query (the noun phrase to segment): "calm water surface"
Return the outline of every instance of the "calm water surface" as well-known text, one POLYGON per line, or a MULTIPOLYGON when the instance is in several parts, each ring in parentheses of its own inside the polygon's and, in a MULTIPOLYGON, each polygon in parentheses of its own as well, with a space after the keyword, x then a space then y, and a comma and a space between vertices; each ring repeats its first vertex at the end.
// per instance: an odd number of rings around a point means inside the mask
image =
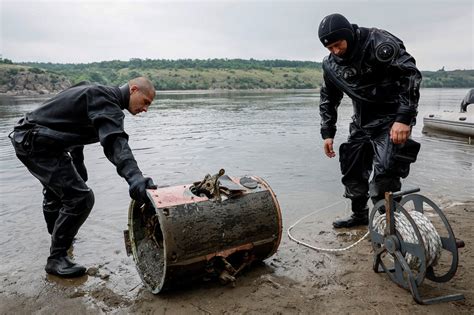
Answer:
MULTIPOLYGON (((133 117, 127 113, 125 124, 136 159, 145 175, 151 176, 158 185, 170 185, 187 184, 201 179, 208 173, 215 173, 223 167, 229 175, 257 175, 265 179, 276 193, 282 208, 285 227, 305 214, 343 199, 338 160, 324 157, 319 130, 320 121, 318 111, 319 93, 310 91, 269 93, 241 92, 215 94, 203 93, 159 93, 148 113, 133 117)), ((48 254, 49 240, 42 214, 42 197, 40 184, 17 159, 7 136, 16 122, 23 114, 36 108, 45 99, 18 97, 4 100, 0 108, 0 276, 15 274, 27 278, 31 270, 41 271, 48 254)), ((420 187, 423 193, 438 203, 459 202, 473 199, 474 193, 473 177, 474 147, 457 140, 445 140, 426 136, 421 133, 423 115, 438 110, 456 110, 468 89, 423 89, 421 93, 418 124, 413 131, 414 138, 422 144, 422 150, 409 178, 404 181, 404 188, 420 187)), ((110 263, 110 269, 125 275, 124 280, 139 281, 130 258, 125 257, 122 231, 126 229, 129 199, 127 183, 117 175, 114 167, 105 157, 100 146, 96 144, 85 148, 85 161, 89 174, 89 185, 95 192, 96 202, 92 213, 78 234, 75 250, 80 262, 87 264, 110 263)), ((344 98, 339 112, 338 133, 335 140, 338 147, 346 138, 352 109, 349 99, 344 98)), ((340 209, 331 209, 323 215, 329 226, 334 217, 344 212, 342 205, 340 209)))

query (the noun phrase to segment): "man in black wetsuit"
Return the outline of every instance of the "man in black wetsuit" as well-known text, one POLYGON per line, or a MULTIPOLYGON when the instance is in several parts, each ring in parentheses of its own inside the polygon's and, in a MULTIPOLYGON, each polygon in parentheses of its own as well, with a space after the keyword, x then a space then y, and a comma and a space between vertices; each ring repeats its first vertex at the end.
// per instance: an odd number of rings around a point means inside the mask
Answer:
POLYGON ((420 146, 409 138, 417 113, 421 75, 416 66, 414 58, 406 52, 403 42, 388 32, 380 29, 360 27, 351 23, 341 14, 331 14, 321 21, 318 33, 320 41, 331 52, 323 61, 324 83, 320 92, 321 135, 324 140, 324 150, 326 155, 331 158, 335 156, 333 139, 336 133, 337 110, 344 93, 351 98, 354 110, 348 140, 339 147, 342 182, 345 186, 345 197, 351 199, 352 214, 349 218, 333 221, 334 228, 349 227, 368 224, 368 210, 367 203, 370 196, 374 204, 384 198, 385 191, 399 191, 401 187, 400 179, 408 176, 410 162, 414 162, 420 146), (373 176, 369 185, 369 178, 373 168, 373 176))
POLYGON ((51 243, 50 252, 45 269, 47 273, 65 277, 76 277, 85 274, 86 268, 73 262, 67 255, 67 251, 79 229, 87 218, 94 204, 94 194, 86 184, 88 177, 84 162, 83 149, 85 145, 100 141, 106 156, 116 167, 117 173, 128 182, 130 196, 134 199, 140 201, 146 200, 146 189, 156 188, 151 178, 143 176, 128 144, 128 136, 124 130, 124 108, 133 115, 147 111, 155 96, 155 89, 147 78, 139 77, 120 87, 111 87, 100 85, 81 83, 63 91, 47 101, 19 121, 10 135, 17 156, 28 169, 43 185, 43 211, 48 231, 51 235, 51 243))

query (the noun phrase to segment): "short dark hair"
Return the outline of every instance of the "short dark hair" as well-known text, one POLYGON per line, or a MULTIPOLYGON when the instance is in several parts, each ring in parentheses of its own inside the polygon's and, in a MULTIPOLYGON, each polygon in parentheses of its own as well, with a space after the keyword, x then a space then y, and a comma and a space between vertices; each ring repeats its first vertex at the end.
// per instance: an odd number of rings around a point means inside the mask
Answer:
POLYGON ((155 93, 155 89, 152 82, 147 78, 145 77, 137 77, 135 78, 134 78, 129 81, 129 85, 137 85, 139 89, 146 92, 154 95, 155 93))

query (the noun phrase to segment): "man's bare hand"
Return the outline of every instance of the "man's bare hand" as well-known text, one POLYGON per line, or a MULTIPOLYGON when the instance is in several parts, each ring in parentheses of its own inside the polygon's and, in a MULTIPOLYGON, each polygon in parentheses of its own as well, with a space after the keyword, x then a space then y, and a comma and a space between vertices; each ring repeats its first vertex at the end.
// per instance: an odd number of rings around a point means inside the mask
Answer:
POLYGON ((324 140, 324 151, 327 157, 332 158, 336 156, 336 153, 334 152, 333 145, 333 138, 328 138, 324 140))
POLYGON ((390 138, 394 144, 402 144, 406 142, 410 134, 411 130, 410 126, 399 122, 395 122, 392 126, 391 130, 390 131, 390 138))

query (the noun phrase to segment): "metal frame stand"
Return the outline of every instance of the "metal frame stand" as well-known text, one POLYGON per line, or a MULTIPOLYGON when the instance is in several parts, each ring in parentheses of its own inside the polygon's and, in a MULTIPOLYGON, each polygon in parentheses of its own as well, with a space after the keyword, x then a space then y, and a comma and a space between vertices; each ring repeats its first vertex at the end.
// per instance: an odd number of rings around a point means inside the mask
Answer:
POLYGON ((420 304, 433 304, 441 302, 463 300, 464 296, 460 294, 447 295, 433 298, 423 299, 420 294, 419 287, 422 283, 425 277, 435 282, 444 282, 448 281, 455 275, 458 264, 458 248, 463 247, 464 243, 455 239, 454 234, 446 218, 440 208, 432 201, 424 196, 411 193, 420 192, 419 188, 410 190, 395 192, 385 192, 385 199, 378 202, 371 211, 369 221, 369 228, 372 245, 374 249, 374 253, 373 270, 378 273, 385 272, 393 282, 410 291, 415 301, 420 304), (452 260, 450 270, 442 275, 437 275, 432 266, 427 266, 427 261, 424 243, 419 229, 410 214, 403 206, 410 201, 414 203, 414 211, 424 213, 424 206, 428 205, 436 212, 441 219, 449 235, 448 237, 441 237, 442 245, 443 249, 449 251, 452 255, 452 260), (416 234, 417 242, 413 243, 405 242, 400 236, 396 229, 395 212, 401 213, 407 218, 416 234), (376 213, 385 206, 386 216, 386 228, 383 234, 379 232, 374 228, 373 221, 376 213), (411 269, 405 257, 408 253, 416 257, 419 263, 419 269, 415 271, 411 269), (393 258, 393 266, 389 266, 382 258, 389 255, 393 258), (399 203, 394 199, 403 197, 399 203))

